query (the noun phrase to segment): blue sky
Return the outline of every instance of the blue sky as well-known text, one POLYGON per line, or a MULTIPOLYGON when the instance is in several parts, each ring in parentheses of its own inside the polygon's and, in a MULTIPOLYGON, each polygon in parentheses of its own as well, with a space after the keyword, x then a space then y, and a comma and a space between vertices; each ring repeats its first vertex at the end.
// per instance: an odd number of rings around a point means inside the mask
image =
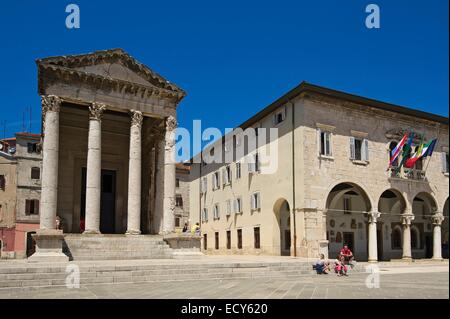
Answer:
MULTIPOLYGON (((0 124, 6 120, 6 136, 22 130, 23 111, 31 106, 34 121, 31 130, 39 132, 40 100, 37 94, 37 74, 35 59, 49 56, 75 54, 111 48, 121 47, 140 61, 187 91, 188 95, 178 108, 179 125, 191 129, 193 119, 201 119, 203 127, 217 127, 223 130, 238 125, 303 80, 316 84, 437 114, 448 116, 448 69, 448 0, 385 0, 257 1, 202 1, 152 1, 48 0, 32 1, 17 0, 0 2, 1 65, 0 90, 0 124), (65 27, 65 7, 71 3, 79 4, 81 12, 81 29, 70 30, 65 27), (381 8, 381 29, 367 29, 365 25, 365 7, 374 2, 381 8)), ((3 124, 0 128, 0 136, 3 137, 3 124)))

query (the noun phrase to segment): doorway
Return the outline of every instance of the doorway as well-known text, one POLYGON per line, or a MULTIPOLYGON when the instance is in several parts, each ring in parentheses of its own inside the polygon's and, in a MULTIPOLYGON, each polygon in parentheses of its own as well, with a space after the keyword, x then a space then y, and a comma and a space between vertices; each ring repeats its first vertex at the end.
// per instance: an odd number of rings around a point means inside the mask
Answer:
POLYGON ((425 234, 425 258, 432 258, 433 256, 433 238, 432 234, 425 234))
POLYGON ((383 244, 382 231, 381 229, 377 229, 377 254, 378 260, 383 260, 383 244))
POLYGON ((29 257, 35 253, 35 244, 36 246, 35 240, 31 236, 37 232, 27 232, 26 235, 26 253, 27 257, 29 257))
POLYGON ((348 247, 352 252, 355 257, 356 253, 355 255, 354 237, 354 233, 352 232, 343 232, 343 245, 347 245, 348 247))
MULTIPOLYGON (((113 234, 116 232, 115 227, 116 214, 115 210, 116 204, 116 171, 110 170, 101 170, 101 197, 100 220, 100 232, 103 234, 113 234)), ((82 169, 81 197, 80 216, 80 224, 84 226, 86 199, 86 169, 84 166, 82 169)), ((82 232, 85 229, 81 229, 82 232)))

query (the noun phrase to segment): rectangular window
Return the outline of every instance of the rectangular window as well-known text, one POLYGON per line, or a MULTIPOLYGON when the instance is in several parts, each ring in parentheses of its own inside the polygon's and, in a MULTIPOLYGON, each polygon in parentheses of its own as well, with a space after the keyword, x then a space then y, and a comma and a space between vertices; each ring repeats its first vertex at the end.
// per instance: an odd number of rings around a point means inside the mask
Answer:
POLYGON ((204 234, 203 237, 203 246, 204 250, 207 250, 208 249, 207 240, 207 234, 204 234))
POLYGON ((320 138, 319 137, 320 149, 320 155, 326 156, 330 156, 332 155, 331 148, 331 132, 323 131, 319 130, 319 134, 320 138))
POLYGON ((234 213, 242 213, 242 199, 239 197, 234 200, 234 213))
POLYGON ((224 168, 223 173, 223 185, 227 185, 231 183, 232 176, 231 172, 231 168, 232 167, 228 166, 224 168))
POLYGON ((236 164, 236 179, 240 179, 241 177, 241 164, 242 163, 238 162, 236 164))
POLYGON ((344 214, 351 214, 351 198, 349 197, 344 197, 343 200, 343 206, 344 214))
POLYGON ((260 227, 255 227, 254 230, 254 248, 256 249, 260 249, 260 227))
POLYGON ((444 163, 443 167, 444 169, 444 173, 449 173, 449 153, 444 153, 444 163))
POLYGON ((38 215, 39 213, 39 200, 34 199, 30 200, 28 198, 25 202, 25 214, 28 215, 38 215))
POLYGON ((40 178, 40 168, 38 167, 32 167, 31 170, 31 179, 39 180, 40 178))
POLYGON ((254 210, 259 210, 261 208, 260 197, 260 193, 258 192, 256 192, 251 195, 251 209, 254 210))
POLYGON ((213 184, 213 190, 219 189, 220 187, 220 177, 219 172, 215 172, 212 176, 213 184))
POLYGON ((220 217, 219 204, 218 203, 214 205, 214 212, 213 210, 214 219, 220 219, 220 217))
POLYGON ((38 144, 36 143, 27 143, 27 149, 28 153, 39 153, 39 151, 38 144))
POLYGON ((368 140, 366 139, 357 138, 353 137, 350 137, 350 159, 355 160, 364 161, 368 161, 369 159, 368 140))
POLYGON ((232 199, 231 201, 230 199, 226 201, 226 214, 227 216, 231 215, 232 209, 232 199))
POLYGON ((215 249, 218 250, 219 248, 219 232, 215 232, 215 249))
POLYGON ((227 249, 231 249, 231 231, 227 231, 226 233, 227 237, 227 249))
POLYGON ((5 191, 6 184, 6 180, 4 175, 0 175, 0 190, 5 191))
POLYGON ((202 213, 202 220, 206 222, 208 221, 208 212, 206 208, 203 208, 202 213))
POLYGON ((177 188, 180 187, 180 181, 177 177, 176 179, 176 186, 177 188))
POLYGON ((260 172, 260 162, 259 155, 260 154, 256 153, 255 154, 251 156, 249 160, 248 167, 249 173, 255 173, 260 172))
POLYGON ((238 229, 237 232, 237 247, 238 249, 242 249, 242 229, 238 229))
POLYGON ((183 207, 183 199, 181 195, 176 195, 176 207, 181 207, 179 208, 183 207))
POLYGON ((284 108, 283 110, 279 111, 273 115, 273 125, 275 126, 283 122, 285 119, 286 113, 284 108))
POLYGON ((201 193, 206 193, 207 189, 207 177, 203 177, 202 179, 201 186, 201 193))
POLYGON ((176 218, 175 219, 175 227, 180 227, 180 218, 178 217, 176 218))

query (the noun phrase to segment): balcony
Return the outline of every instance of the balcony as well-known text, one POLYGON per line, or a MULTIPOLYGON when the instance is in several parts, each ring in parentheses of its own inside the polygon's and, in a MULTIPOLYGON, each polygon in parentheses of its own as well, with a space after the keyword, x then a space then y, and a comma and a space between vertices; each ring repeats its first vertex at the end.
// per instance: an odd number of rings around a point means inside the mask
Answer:
POLYGON ((393 168, 389 168, 388 174, 389 178, 403 179, 419 181, 427 181, 426 175, 424 170, 415 169, 411 169, 402 167, 400 169, 397 167, 391 167, 393 168))

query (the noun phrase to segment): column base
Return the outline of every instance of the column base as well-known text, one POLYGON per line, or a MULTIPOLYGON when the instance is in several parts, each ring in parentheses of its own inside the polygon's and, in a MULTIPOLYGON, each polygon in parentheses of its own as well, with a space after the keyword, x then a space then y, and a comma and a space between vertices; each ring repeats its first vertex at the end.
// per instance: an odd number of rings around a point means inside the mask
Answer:
POLYGON ((436 261, 442 261, 445 260, 441 257, 432 257, 431 260, 436 261))
POLYGON ((411 257, 402 257, 402 260, 405 261, 411 261, 414 259, 411 257))
POLYGON ((41 229, 36 231, 32 236, 36 243, 36 251, 33 255, 28 258, 28 262, 69 262, 69 257, 63 253, 62 249, 62 245, 64 238, 62 230, 51 230, 41 229))
POLYGON ((141 233, 141 231, 137 230, 127 230, 125 234, 126 235, 140 235, 141 233))
POLYGON ((97 230, 86 230, 81 234, 86 235, 96 235, 101 234, 101 232, 97 230))
POLYGON ((378 263, 378 260, 374 259, 370 260, 368 260, 368 263, 378 263))

